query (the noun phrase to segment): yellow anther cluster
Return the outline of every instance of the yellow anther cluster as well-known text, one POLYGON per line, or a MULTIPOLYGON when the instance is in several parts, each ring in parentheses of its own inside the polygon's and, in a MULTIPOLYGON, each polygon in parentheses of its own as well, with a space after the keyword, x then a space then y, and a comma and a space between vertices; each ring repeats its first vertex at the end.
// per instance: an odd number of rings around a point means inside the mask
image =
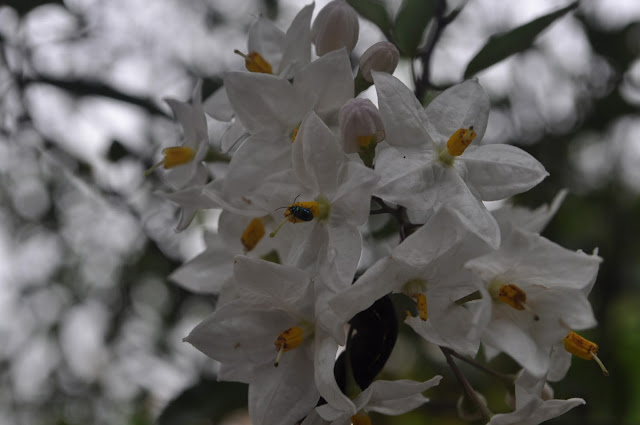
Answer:
POLYGON ((278 354, 274 363, 274 366, 278 367, 282 353, 296 348, 301 344, 304 338, 304 332, 302 328, 295 326, 287 329, 280 334, 274 343, 278 354))
POLYGON ((599 349, 598 345, 592 342, 572 331, 568 335, 564 337, 563 342, 565 350, 578 357, 586 360, 590 360, 594 359, 598 364, 602 370, 603 374, 608 375, 608 371, 597 356, 598 349, 599 349))
POLYGON ((512 283, 507 285, 503 285, 499 288, 498 293, 498 299, 501 301, 518 310, 525 310, 526 302, 526 293, 522 289, 512 283))
POLYGON ((245 58, 245 66, 248 71, 253 72, 260 73, 273 74, 271 64, 262 57, 259 53, 255 51, 251 52, 247 55, 243 53, 238 50, 234 50, 234 54, 235 53, 245 58))
POLYGON ((462 154, 475 138, 476 134, 472 126, 468 129, 459 129, 448 139, 447 143, 447 147, 448 153, 452 156, 458 156, 462 154))
POLYGON ((586 360, 590 360, 593 358, 593 354, 597 353, 599 348, 598 345, 584 338, 576 333, 572 331, 563 339, 565 350, 574 355, 581 358, 586 360))
POLYGON ((163 150, 164 159, 162 163, 164 168, 169 169, 181 165, 185 164, 189 162, 194 158, 195 154, 194 150, 187 146, 178 146, 174 147, 170 147, 163 150))
POLYGON ((265 234, 265 230, 263 222, 260 218, 253 218, 250 222, 244 231, 241 236, 241 241, 244 247, 246 252, 253 250, 263 237, 265 234))
POLYGON ((426 295, 421 293, 420 294, 416 294, 412 295, 412 298, 415 299, 420 319, 426 322, 428 318, 427 303, 426 295))

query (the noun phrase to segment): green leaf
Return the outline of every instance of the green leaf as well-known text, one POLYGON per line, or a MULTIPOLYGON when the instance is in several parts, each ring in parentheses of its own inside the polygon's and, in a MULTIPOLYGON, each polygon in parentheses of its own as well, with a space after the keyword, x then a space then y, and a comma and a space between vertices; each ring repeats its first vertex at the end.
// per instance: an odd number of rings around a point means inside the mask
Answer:
POLYGON ((543 16, 503 34, 491 36, 485 45, 474 57, 468 65, 463 77, 467 79, 480 71, 489 67, 507 58, 512 55, 528 49, 539 34, 555 21, 578 6, 578 0, 565 7, 556 11, 543 16))
POLYGON ((384 4, 381 0, 347 0, 348 3, 364 18, 372 22, 380 28, 387 38, 391 40, 391 20, 384 4))
POLYGON ((196 385, 186 390, 168 404, 161 414, 157 421, 157 425, 197 425, 215 423, 220 423, 225 416, 236 410, 246 408, 247 404, 247 385, 233 382, 219 382, 213 379, 203 379, 196 385))
POLYGON ((401 53, 407 56, 413 57, 417 54, 417 49, 422 39, 424 31, 435 13, 436 0, 404 0, 395 20, 394 33, 397 46, 401 53))

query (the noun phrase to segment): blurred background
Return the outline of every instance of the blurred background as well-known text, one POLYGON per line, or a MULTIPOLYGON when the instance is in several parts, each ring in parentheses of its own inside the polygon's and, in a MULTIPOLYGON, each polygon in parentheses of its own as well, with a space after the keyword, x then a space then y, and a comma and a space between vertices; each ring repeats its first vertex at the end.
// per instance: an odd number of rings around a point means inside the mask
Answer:
MULTIPOLYGON (((153 193, 163 185, 158 175, 145 179, 142 172, 159 159, 162 148, 177 144, 181 133, 162 98, 188 99, 197 78, 205 78, 206 94, 218 87, 222 71, 242 68, 243 62, 232 49, 246 50, 246 30, 259 14, 265 14, 286 30, 293 16, 307 2, 292 0, 4 0, 0 5, 0 372, 0 424, 151 424, 159 418, 162 424, 185 424, 248 423, 241 410, 246 389, 241 385, 215 383, 216 364, 181 339, 212 310, 216 300, 186 292, 166 278, 174 269, 203 249, 202 229, 215 229, 216 212, 201 213, 186 232, 175 234, 177 208, 153 193)), ((583 334, 600 345, 600 356, 612 374, 606 379, 594 363, 576 359, 566 379, 554 386, 557 398, 583 397, 588 403, 553 421, 557 424, 640 424, 640 245, 640 3, 636 0, 582 0, 577 10, 557 21, 537 39, 532 48, 478 74, 494 105, 485 142, 516 144, 536 156, 552 175, 514 202, 533 207, 549 202, 562 187, 571 192, 543 235, 570 249, 598 250, 604 260, 591 298, 600 327, 583 334)), ((562 0, 469 0, 456 20, 445 29, 432 57, 432 83, 442 88, 460 81, 468 62, 492 34, 508 30, 570 3, 562 0)), ((434 402, 402 418, 374 417, 376 424, 468 423, 457 419, 455 405, 460 389, 439 357, 404 330, 382 377, 428 379, 436 372, 446 375, 440 390, 430 392, 434 402)), ((504 386, 473 370, 462 367, 472 382, 499 411, 506 411, 504 386)), ((354 58, 384 35, 371 23, 363 20, 354 58)), ((518 368, 502 356, 491 364, 507 372, 518 368)), ((405 61, 395 74, 409 81, 409 67, 405 61)), ((386 4, 392 15, 402 2, 389 0, 386 4)), ((211 122, 213 140, 222 129, 211 122)), ((467 2, 450 0, 450 8, 467 2)), ((318 0, 315 13, 326 3, 318 0)))

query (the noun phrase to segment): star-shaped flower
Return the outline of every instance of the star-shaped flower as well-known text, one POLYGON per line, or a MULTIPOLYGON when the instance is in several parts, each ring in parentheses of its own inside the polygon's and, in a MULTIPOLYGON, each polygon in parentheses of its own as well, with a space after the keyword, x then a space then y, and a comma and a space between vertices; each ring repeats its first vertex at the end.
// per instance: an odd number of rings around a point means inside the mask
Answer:
POLYGON ((386 135, 386 143, 381 144, 376 157, 376 171, 382 176, 375 194, 388 201, 393 202, 413 210, 423 211, 446 204, 459 215, 467 227, 495 247, 499 246, 500 235, 496 221, 483 205, 482 201, 499 200, 530 189, 542 180, 547 174, 542 165, 527 153, 513 146, 500 144, 477 145, 484 134, 488 120, 490 105, 488 97, 477 81, 470 80, 447 89, 437 97, 424 109, 409 89, 397 79, 386 73, 373 73, 386 135))

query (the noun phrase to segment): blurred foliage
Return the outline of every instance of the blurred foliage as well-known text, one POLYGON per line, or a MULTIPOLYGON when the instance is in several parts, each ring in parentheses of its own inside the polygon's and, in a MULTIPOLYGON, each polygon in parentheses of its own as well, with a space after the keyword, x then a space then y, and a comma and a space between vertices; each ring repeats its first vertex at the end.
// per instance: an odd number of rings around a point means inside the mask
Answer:
MULTIPOLYGON (((144 53, 163 51, 147 33, 110 47, 100 20, 86 11, 74 32, 106 43, 82 53, 90 58, 89 65, 72 72, 43 69, 44 57, 82 48, 78 36, 30 43, 22 36, 10 41, 2 32, 0 133, 3 143, 1 202, 2 232, 12 243, 6 251, 18 263, 18 254, 31 243, 44 250, 49 236, 54 242, 50 251, 61 258, 51 273, 36 274, 46 268, 43 258, 26 264, 23 280, 13 276, 18 298, 1 295, 2 307, 20 324, 18 332, 0 328, 9 348, 0 352, 0 378, 4 391, 0 398, 0 423, 49 424, 111 423, 151 424, 165 406, 159 424, 213 423, 246 402, 244 385, 214 382, 212 364, 189 348, 175 348, 193 323, 208 314, 215 300, 187 293, 165 279, 185 258, 172 231, 176 210, 148 194, 157 184, 135 182, 117 183, 119 168, 107 175, 105 162, 116 168, 136 164, 128 175, 137 177, 171 136, 172 122, 159 98, 167 94, 145 91, 99 73, 121 61, 139 78, 133 45, 140 42, 144 53), (34 97, 45 97, 63 94, 70 113, 89 113, 84 102, 107 98, 143 118, 145 147, 114 134, 101 152, 103 162, 86 157, 64 139, 77 129, 68 125, 60 130, 37 114, 34 97), (95 363, 97 371, 82 372, 62 345, 64 341, 88 337, 69 331, 71 318, 86 305, 106 320, 99 342, 107 358, 95 363), (47 201, 38 213, 20 208, 21 197, 13 192, 40 180, 47 201), (33 367, 30 360, 46 371, 36 391, 20 379, 33 367), (107 242, 120 232, 128 236, 115 248, 107 242), (169 389, 157 382, 180 382, 169 389), (34 396, 19 398, 29 389, 34 396)), ((534 207, 549 202, 561 187, 573 191, 543 235, 569 249, 598 250, 603 262, 591 299, 600 326, 584 335, 600 344, 600 356, 612 374, 605 379, 593 363, 576 359, 566 379, 554 385, 557 398, 583 397, 588 403, 549 423, 559 424, 640 424, 640 367, 634 358, 640 347, 640 203, 638 189, 626 183, 616 157, 610 172, 591 185, 576 166, 574 156, 587 135, 597 135, 604 150, 613 149, 612 130, 624 117, 638 120, 638 108, 621 89, 640 52, 637 44, 640 21, 611 29, 579 12, 576 16, 595 56, 605 62, 612 72, 600 92, 574 75, 566 81, 586 90, 573 100, 579 109, 575 123, 559 131, 542 122, 533 140, 520 137, 528 128, 518 128, 518 105, 507 97, 493 100, 514 126, 505 141, 521 146, 543 163, 551 175, 539 186, 515 199, 517 203, 534 207)), ((374 417, 375 424, 463 424, 454 413, 460 389, 439 355, 417 341, 413 332, 400 324, 397 344, 380 378, 430 379, 436 372, 445 376, 438 390, 427 393, 433 402, 400 418, 374 417)), ((394 19, 387 4, 379 0, 348 0, 365 18, 376 24, 387 37, 396 37, 404 53, 417 54, 431 15, 420 1, 405 0, 394 19)), ((535 37, 570 9, 573 4, 491 40, 466 69, 470 76, 513 54, 533 46, 520 56, 542 54, 535 37)), ((150 55, 141 57, 169 75, 157 85, 179 80, 189 91, 195 76, 206 76, 205 95, 214 91, 221 83, 199 57, 187 57, 178 49, 162 61, 150 55)), ((180 9, 202 18, 201 24, 211 33, 223 26, 241 26, 227 9, 210 2, 203 11, 196 2, 183 2, 180 9)), ((16 13, 18 24, 27 22, 47 4, 52 15, 73 6, 73 16, 83 16, 76 3, 19 0, 2 3, 16 13)), ((505 387, 465 364, 460 367, 491 405, 505 409, 505 387)), ((253 3, 270 17, 279 17, 280 5, 274 0, 253 3)), ((517 366, 504 355, 489 364, 503 372, 516 372, 517 366)), ((392 217, 373 236, 380 239, 396 232, 396 221, 392 217)), ((167 21, 157 20, 157 34, 164 34, 167 21)), ((61 55, 66 66, 78 58, 61 55)), ((432 67, 446 67, 450 64, 433 62, 432 67)), ((537 80, 534 70, 524 79, 537 80)), ((84 359, 93 360, 89 350, 84 359)))

